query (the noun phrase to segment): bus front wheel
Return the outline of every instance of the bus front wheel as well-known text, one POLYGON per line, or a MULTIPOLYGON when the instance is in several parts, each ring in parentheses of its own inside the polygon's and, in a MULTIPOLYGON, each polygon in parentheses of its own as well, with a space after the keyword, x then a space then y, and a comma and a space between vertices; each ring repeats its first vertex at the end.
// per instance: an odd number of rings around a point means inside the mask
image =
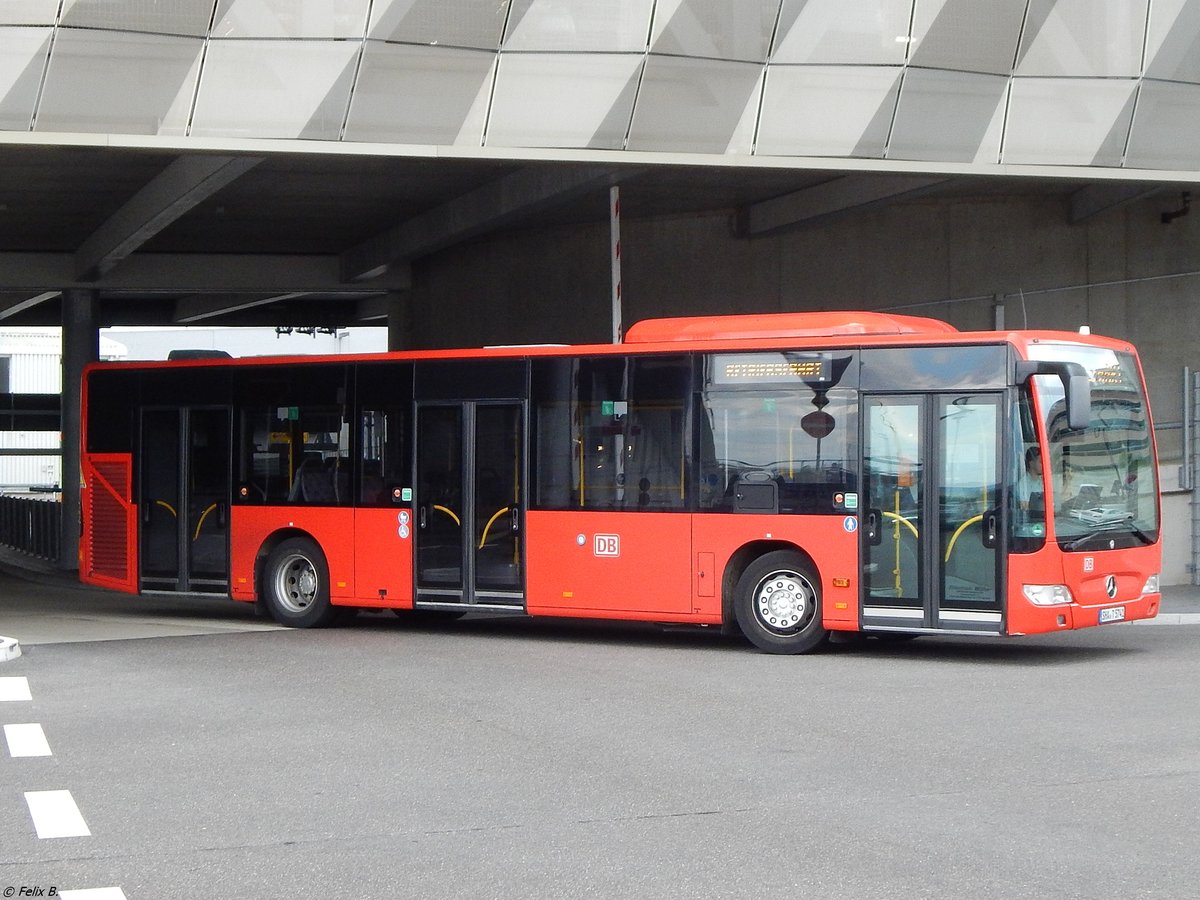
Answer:
POLYGON ((734 609, 738 625, 749 640, 762 651, 781 654, 797 654, 812 651, 826 640, 828 633, 822 624, 820 582, 805 559, 798 553, 788 550, 777 550, 763 555, 749 565, 738 580, 735 590, 734 609))
POLYGON ((267 606, 275 620, 285 626, 302 628, 323 626, 333 621, 338 610, 330 604, 328 567, 321 549, 312 541, 306 538, 290 538, 283 541, 270 552, 264 566, 263 589, 267 606))

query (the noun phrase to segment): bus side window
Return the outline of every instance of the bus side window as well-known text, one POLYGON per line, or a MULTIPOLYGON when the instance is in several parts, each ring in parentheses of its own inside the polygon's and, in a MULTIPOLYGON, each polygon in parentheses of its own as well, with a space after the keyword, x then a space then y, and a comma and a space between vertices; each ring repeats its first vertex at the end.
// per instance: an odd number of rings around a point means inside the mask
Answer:
POLYGON ((239 371, 234 378, 233 395, 239 414, 238 480, 242 490, 236 492, 240 502, 273 505, 295 503, 350 505, 350 425, 348 421, 347 367, 340 364, 307 366, 275 365, 239 371), (305 462, 304 479, 299 471, 305 462))
POLYGON ((365 505, 379 505, 387 499, 384 475, 384 460, 388 431, 388 416, 385 411, 376 409, 364 409, 361 414, 360 423, 360 451, 361 471, 358 495, 358 503, 365 505))
POLYGON ((1012 551, 1018 553, 1032 552, 1043 546, 1045 538, 1045 486, 1041 467, 1042 449, 1039 445, 1034 424, 1031 394, 1027 386, 1019 389, 1018 400, 1013 407, 1012 435, 1011 442, 1013 450, 1010 464, 1009 545, 1012 551))
POLYGON ((388 363, 359 366, 357 374, 358 403, 357 430, 358 481, 353 490, 355 502, 362 506, 389 506, 401 501, 404 488, 411 487, 411 407, 413 384, 412 365, 388 363))
POLYGON ((327 468, 319 455, 307 453, 296 472, 288 498, 289 502, 305 502, 325 504, 336 503, 337 494, 333 478, 334 472, 327 468))
POLYGON ((786 390, 711 390, 701 395, 700 487, 699 507, 715 511, 761 511, 759 504, 745 502, 754 494, 765 494, 761 486, 765 476, 775 482, 778 512, 816 514, 845 512, 834 498, 856 488, 849 460, 850 437, 856 429, 853 401, 842 392, 827 392, 822 409, 821 429, 811 425, 805 430, 805 418, 814 412, 813 394, 803 387, 786 390))
POLYGON ((676 510, 686 508, 689 462, 687 401, 690 393, 691 363, 686 355, 640 359, 602 358, 536 360, 533 365, 533 399, 534 507, 546 509, 676 510))

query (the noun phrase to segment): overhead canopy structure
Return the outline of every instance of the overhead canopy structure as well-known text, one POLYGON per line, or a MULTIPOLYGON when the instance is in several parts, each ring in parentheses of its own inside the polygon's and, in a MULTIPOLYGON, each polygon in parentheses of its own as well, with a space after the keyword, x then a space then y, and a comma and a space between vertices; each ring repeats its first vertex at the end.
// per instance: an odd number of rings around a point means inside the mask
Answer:
POLYGON ((1171 204, 1190 186, 1176 173, 1131 173, 1131 180, 1087 181, 1076 171, 1038 170, 1038 177, 1021 179, 988 173, 853 171, 811 168, 683 166, 655 160, 584 162, 310 154, 287 150, 260 155, 80 146, 31 147, 0 143, 0 171, 18 187, 0 199, 0 322, 41 326, 60 322, 63 290, 97 291, 100 324, 352 325, 387 318, 387 297, 411 288, 413 261, 496 232, 601 222, 608 218, 608 186, 621 184, 625 216, 647 218, 726 209, 736 212, 738 237, 749 239, 873 208, 906 197, 949 198, 999 192, 1071 196, 1072 222, 1163 192, 1171 204))
POLYGON ((1200 0, 1045 0, 894 0, 866 3, 748 0, 733 14, 704 0, 529 0, 497 4, 491 0, 288 0, 284 2, 177 0, 145 4, 35 2, 0 8, 0 173, 0 322, 58 323, 63 290, 93 291, 100 324, 349 324, 383 320, 422 258, 506 230, 605 222, 608 185, 621 184, 625 215, 646 218, 727 209, 736 212, 737 236, 746 240, 920 195, 939 197, 1015 192, 1068 196, 1074 223, 1164 191, 1177 208, 1200 167, 1200 0))
MULTIPOLYGON (((546 240, 574 230, 609 253, 610 186, 618 185, 623 217, 644 222, 641 268, 626 266, 626 285, 646 316, 804 309, 839 304, 881 309, 965 290, 985 315, 1036 282, 1099 288, 1096 307, 1116 331, 1170 327, 1187 291, 1154 279, 1200 276, 1200 254, 1187 222, 1164 237, 1162 228, 1187 214, 1200 171, 1200 0, 675 0, 158 0, 154 3, 28 0, 0 5, 0 325, 64 325, 64 383, 76 383, 101 326, 166 324, 338 326, 386 322, 399 335, 421 310, 437 309, 442 324, 482 326, 433 335, 411 328, 410 343, 526 339, 526 323, 541 315, 545 332, 615 334, 587 315, 608 272, 578 264, 581 245, 546 240), (1031 198, 1018 214, 997 216, 985 229, 952 210, 979 197, 1031 198), (1154 285, 1155 316, 1138 318, 1148 294, 1133 289, 1115 300, 1103 289, 1136 281, 1154 285), (914 228, 917 201, 949 212, 914 228), (834 232, 846 222, 867 222, 861 233, 834 232), (832 237, 801 242, 827 225, 832 237)), ((1167 372, 1191 338, 1167 334, 1148 374, 1158 410, 1167 372)), ((67 450, 78 425, 77 397, 63 393, 67 450)), ((1075 309, 1056 302, 1052 326, 1075 309)))

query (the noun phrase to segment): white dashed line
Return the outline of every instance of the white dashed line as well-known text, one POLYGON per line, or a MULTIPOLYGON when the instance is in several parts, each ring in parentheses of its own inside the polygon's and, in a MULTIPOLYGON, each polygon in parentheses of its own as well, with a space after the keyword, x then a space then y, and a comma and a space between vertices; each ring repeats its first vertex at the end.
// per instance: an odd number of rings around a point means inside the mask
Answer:
POLYGON ((89 836, 91 833, 69 791, 65 790, 49 791, 27 792, 24 795, 39 838, 55 838, 89 836))
MULTIPOLYGON (((92 836, 70 792, 66 790, 26 792, 24 796, 39 839, 92 836)), ((53 756, 44 732, 40 723, 4 724, 4 732, 10 755, 15 758, 53 756)), ((128 900, 120 887, 61 890, 56 895, 67 900, 128 900)), ((0 701, 28 701, 33 700, 26 677, 0 677, 0 701)))
POLYGON ((37 723, 28 724, 12 724, 3 726, 11 757, 43 757, 52 755, 49 745, 41 725, 37 723))
POLYGON ((0 701, 28 701, 32 700, 27 678, 23 676, 6 676, 0 678, 0 701))

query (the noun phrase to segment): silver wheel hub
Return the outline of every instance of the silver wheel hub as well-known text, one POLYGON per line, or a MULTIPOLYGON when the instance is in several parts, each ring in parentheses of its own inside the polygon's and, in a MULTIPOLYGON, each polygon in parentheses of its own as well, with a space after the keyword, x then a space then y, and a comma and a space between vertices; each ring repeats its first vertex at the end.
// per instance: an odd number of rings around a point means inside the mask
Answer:
POLYGON ((315 568, 309 560, 302 556, 292 556, 280 568, 276 584, 278 599, 285 608, 292 612, 302 612, 315 600, 318 590, 318 580, 315 568))
POLYGON ((764 626, 776 632, 794 632, 803 627, 811 617, 814 606, 812 600, 813 595, 811 587, 804 578, 793 572, 775 572, 760 582, 756 590, 754 600, 756 614, 764 626))

